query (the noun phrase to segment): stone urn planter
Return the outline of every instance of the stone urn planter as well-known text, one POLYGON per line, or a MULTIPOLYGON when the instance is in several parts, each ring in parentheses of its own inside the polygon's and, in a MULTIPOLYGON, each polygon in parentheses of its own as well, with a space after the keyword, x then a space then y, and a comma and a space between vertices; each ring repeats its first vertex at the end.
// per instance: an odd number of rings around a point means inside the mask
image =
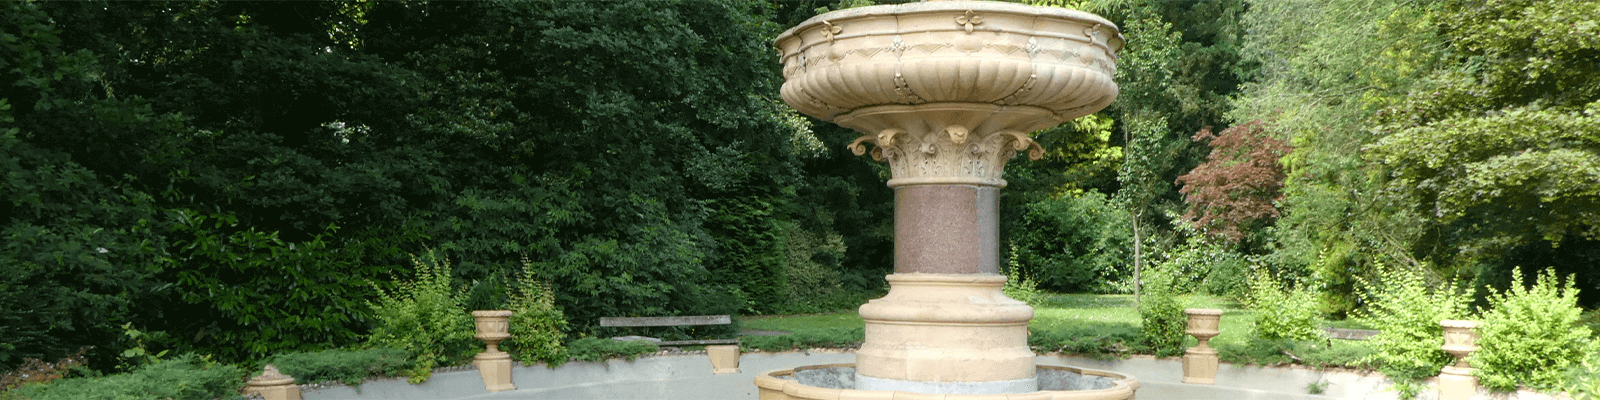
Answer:
POLYGON ((248 380, 242 392, 244 395, 257 394, 266 400, 302 400, 300 387, 294 383, 295 379, 290 376, 282 374, 274 365, 265 365, 263 373, 248 380))
POLYGON ((496 392, 516 389, 511 380, 511 372, 512 364, 510 355, 498 349, 498 343, 509 338, 509 318, 513 313, 507 310, 484 310, 472 312, 475 322, 477 333, 475 337, 487 343, 487 350, 475 356, 474 363, 478 369, 488 391, 496 392))
POLYGON ((1187 321, 1186 333, 1198 338, 1198 345, 1186 350, 1183 360, 1184 383, 1213 384, 1217 373, 1219 360, 1217 351, 1209 347, 1209 339, 1220 334, 1220 318, 1224 311, 1215 309, 1186 309, 1187 321))
MULTIPOLYGON (((899 397, 906 393, 1048 396, 1026 334, 1034 309, 1001 293, 1006 278, 998 273, 999 190, 1006 185, 1002 168, 1021 151, 1036 160, 1045 152, 1027 133, 1048 128, 1103 109, 1117 97, 1115 53, 1124 43, 1116 25, 1098 16, 1069 9, 984 1, 928 1, 852 8, 818 15, 777 36, 775 43, 786 80, 780 91, 786 103, 803 113, 862 133, 848 147, 856 154, 888 162, 892 177, 886 184, 895 190, 895 262, 888 295, 860 307, 866 338, 849 373, 852 393, 899 397)), ((792 381, 780 393, 825 390, 792 381)), ((1095 398, 1131 398, 1132 389, 1097 394, 1095 398)))
POLYGON ((1473 321, 1457 320, 1445 320, 1440 322, 1443 332, 1443 350, 1455 357, 1455 364, 1443 368, 1439 376, 1440 400, 1465 400, 1477 394, 1478 388, 1478 381, 1466 359, 1477 347, 1475 343, 1478 338, 1478 334, 1474 330, 1478 324, 1473 321))
POLYGON ((1442 349, 1456 358, 1454 366, 1458 368, 1470 368, 1465 358, 1477 349, 1475 343, 1478 337, 1474 330, 1478 324, 1474 321, 1456 320, 1445 320, 1440 322, 1443 332, 1444 343, 1442 349))

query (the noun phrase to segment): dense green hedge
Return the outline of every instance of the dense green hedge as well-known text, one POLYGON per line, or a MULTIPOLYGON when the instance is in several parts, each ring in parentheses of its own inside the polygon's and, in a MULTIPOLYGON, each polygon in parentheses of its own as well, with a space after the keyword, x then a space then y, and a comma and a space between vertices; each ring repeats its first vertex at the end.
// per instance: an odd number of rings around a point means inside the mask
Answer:
POLYGON ((97 377, 84 377, 63 379, 44 384, 29 385, 13 391, 24 399, 39 400, 204 400, 237 398, 240 390, 244 385, 246 372, 236 367, 214 363, 206 358, 189 354, 143 366, 130 372, 97 377))
POLYGON ((779 67, 770 61, 771 3, 749 0, 617 1, 613 2, 462 2, 341 4, 317 2, 6 2, 0 8, 0 180, 0 263, 12 268, 0 276, 0 371, 31 357, 55 361, 88 345, 95 368, 114 368, 120 351, 133 345, 119 334, 124 323, 151 334, 150 349, 209 354, 230 362, 262 359, 274 353, 355 346, 376 322, 368 302, 412 272, 408 255, 431 248, 454 265, 453 284, 474 288, 473 306, 505 308, 507 287, 525 269, 549 286, 568 333, 593 332, 599 317, 764 312, 794 304, 826 309, 855 299, 848 295, 794 296, 787 273, 810 274, 793 282, 838 287, 831 294, 879 291, 887 267, 889 194, 872 163, 830 148, 850 137, 838 127, 816 130, 778 101, 779 67), (808 237, 829 242, 829 251, 803 252, 808 237))

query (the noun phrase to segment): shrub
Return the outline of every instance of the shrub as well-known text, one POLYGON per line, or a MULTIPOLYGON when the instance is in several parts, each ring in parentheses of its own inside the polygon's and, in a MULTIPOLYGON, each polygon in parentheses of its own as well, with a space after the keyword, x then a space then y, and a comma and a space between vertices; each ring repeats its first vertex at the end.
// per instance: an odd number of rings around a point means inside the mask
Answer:
POLYGON ((1115 283, 1127 276, 1131 258, 1131 234, 1127 228, 1131 218, 1125 209, 1117 205, 1105 195, 1095 191, 1069 193, 1026 205, 1019 225, 1011 231, 1016 248, 1011 256, 1029 272, 1029 276, 1046 289, 1059 292, 1113 292, 1118 290, 1115 283))
POLYGON ((618 341, 610 339, 591 337, 587 337, 578 339, 567 344, 567 351, 573 360, 584 361, 601 362, 614 358, 622 358, 633 361, 641 355, 659 351, 659 347, 655 344, 647 341, 618 341))
POLYGON ((751 308, 772 310, 784 313, 814 313, 844 309, 860 305, 864 300, 855 295, 860 292, 844 286, 841 263, 845 256, 847 247, 842 236, 832 232, 813 232, 791 223, 784 223, 782 228, 781 245, 783 256, 781 273, 783 282, 779 304, 754 304, 751 308))
POLYGON ((1078 354, 1100 359, 1108 359, 1127 356, 1139 342, 1139 329, 1129 324, 1107 324, 1095 326, 1057 326, 1036 330, 1030 328, 1029 345, 1032 350, 1038 353, 1060 352, 1066 354, 1078 354))
POLYGON ((1563 388, 1573 400, 1600 400, 1600 342, 1594 342, 1588 352, 1589 356, 1576 365, 1569 369, 1563 388))
POLYGON ((267 364, 276 366, 281 373, 294 377, 297 383, 312 383, 328 381, 338 381, 351 386, 360 385, 363 380, 369 377, 383 377, 400 375, 408 370, 412 364, 407 351, 389 348, 372 348, 363 350, 333 350, 317 352, 305 352, 281 354, 270 358, 267 364))
POLYGON ((1478 342, 1479 349, 1469 356, 1482 385, 1496 391, 1507 392, 1516 390, 1518 384, 1540 389, 1551 389, 1560 384, 1567 369, 1580 361, 1591 338, 1589 329, 1578 324, 1581 311, 1576 305, 1578 292, 1570 279, 1563 286, 1552 270, 1539 274, 1531 288, 1524 288, 1520 271, 1513 270, 1511 288, 1505 292, 1490 290, 1489 303, 1493 308, 1483 314, 1482 323, 1478 329, 1481 338, 1478 342))
POLYGON ((511 337, 504 345, 507 352, 519 362, 530 365, 543 360, 552 369, 565 362, 567 358, 566 349, 562 343, 567 322, 562 312, 555 304, 553 289, 547 283, 537 280, 533 274, 533 269, 528 268, 517 282, 509 302, 509 308, 513 313, 510 319, 510 329, 511 337))
POLYGON ((1419 275, 1411 271, 1385 267, 1380 264, 1378 270, 1381 282, 1367 282, 1359 277, 1355 278, 1361 286, 1361 298, 1369 304, 1367 311, 1356 314, 1358 320, 1381 331, 1369 340, 1374 352, 1363 361, 1371 363, 1397 384, 1402 398, 1412 398, 1417 385, 1422 379, 1436 375, 1454 358, 1440 348, 1443 338, 1440 320, 1465 318, 1467 300, 1463 292, 1453 285, 1446 285, 1432 291, 1419 275))
POLYGON ((1183 310, 1184 306, 1173 292, 1170 276, 1152 272, 1150 289, 1139 309, 1141 317, 1141 342, 1150 347, 1151 351, 1158 357, 1168 357, 1184 354, 1184 342, 1186 338, 1187 317, 1183 310))
POLYGON ((1265 271, 1261 271, 1250 281, 1250 295, 1247 299, 1249 306, 1255 311, 1253 320, 1255 335, 1260 338, 1272 340, 1276 339, 1307 340, 1318 337, 1314 324, 1320 309, 1316 294, 1305 288, 1286 289, 1284 285, 1265 271))
POLYGON ((236 397, 244 384, 245 371, 236 367, 215 363, 207 357, 187 354, 144 366, 130 372, 101 377, 90 377, 61 379, 48 384, 28 385, 16 390, 21 397, 34 400, 157 400, 203 400, 236 397))
POLYGON ((452 287, 450 265, 430 250, 420 258, 413 257, 417 275, 414 281, 402 282, 393 293, 379 289, 379 303, 371 304, 377 324, 368 340, 369 347, 385 347, 406 350, 414 360, 412 367, 406 374, 409 382, 418 383, 429 379, 434 366, 464 361, 475 349, 473 317, 463 308, 464 293, 452 287))
POLYGON ((1151 270, 1157 270, 1170 275, 1195 278, 1173 281, 1171 285, 1177 294, 1189 294, 1198 292, 1216 296, 1235 298, 1246 296, 1251 275, 1250 264, 1246 257, 1232 250, 1230 246, 1210 240, 1203 234, 1187 224, 1183 224, 1178 228, 1188 236, 1183 243, 1164 250, 1154 250, 1150 256, 1151 270))

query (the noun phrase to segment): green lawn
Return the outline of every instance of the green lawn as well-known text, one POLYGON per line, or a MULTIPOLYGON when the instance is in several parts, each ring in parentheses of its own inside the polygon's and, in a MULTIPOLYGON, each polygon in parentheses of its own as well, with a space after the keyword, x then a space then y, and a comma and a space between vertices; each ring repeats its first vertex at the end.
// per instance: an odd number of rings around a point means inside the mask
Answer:
MULTIPOLYGON (((1132 295, 1044 294, 1035 307, 1035 317, 1030 326, 1032 344, 1041 351, 1060 350, 1065 352, 1112 356, 1139 350, 1127 348, 1140 336, 1140 317, 1132 295)), ((1221 333, 1211 343, 1222 351, 1224 360, 1248 363, 1274 363, 1289 362, 1288 351, 1312 364, 1347 364, 1367 351, 1362 342, 1338 341, 1264 344, 1252 339, 1252 322, 1254 311, 1246 309, 1236 301, 1208 296, 1184 296, 1181 300, 1186 308, 1214 308, 1224 310, 1221 333)), ((864 321, 852 310, 834 313, 786 316, 764 316, 744 317, 741 328, 793 332, 786 337, 745 337, 748 347, 769 350, 780 350, 790 346, 803 347, 859 340, 864 321)), ((1345 328, 1367 328, 1353 321, 1325 321, 1318 325, 1345 328)), ((1191 337, 1184 346, 1193 346, 1196 340, 1191 337)))
MULTIPOLYGON (((1057 294, 1046 294, 1035 309, 1035 318, 1030 325, 1030 329, 1037 332, 1059 330, 1086 331, 1127 329, 1131 332, 1137 332, 1140 320, 1132 295, 1057 294)), ((800 333, 841 328, 845 329, 862 328, 864 324, 860 316, 853 310, 833 313, 784 316, 758 316, 744 317, 740 326, 745 329, 773 330, 800 333)), ((1218 339, 1248 334, 1250 312, 1233 301, 1203 296, 1193 296, 1185 299, 1185 304, 1192 308, 1221 308, 1226 311, 1223 322, 1224 332, 1218 339)))
POLYGON ((863 319, 852 309, 852 311, 823 314, 795 315, 785 316, 751 316, 742 318, 741 329, 773 330, 799 333, 839 328, 850 329, 864 327, 863 319))

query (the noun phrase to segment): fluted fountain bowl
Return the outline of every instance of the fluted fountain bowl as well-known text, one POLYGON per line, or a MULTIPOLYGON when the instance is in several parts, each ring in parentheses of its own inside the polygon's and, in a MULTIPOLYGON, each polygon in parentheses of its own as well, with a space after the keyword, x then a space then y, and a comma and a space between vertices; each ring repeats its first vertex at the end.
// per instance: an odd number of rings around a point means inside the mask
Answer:
POLYGON ((781 92, 786 102, 803 113, 871 134, 896 126, 906 113, 951 115, 938 122, 963 125, 976 131, 1031 131, 1042 129, 1103 109, 1116 98, 1115 53, 1124 43, 1116 25, 1096 15, 1067 9, 981 1, 945 1, 872 6, 830 12, 811 18, 776 38, 786 81, 781 92))

